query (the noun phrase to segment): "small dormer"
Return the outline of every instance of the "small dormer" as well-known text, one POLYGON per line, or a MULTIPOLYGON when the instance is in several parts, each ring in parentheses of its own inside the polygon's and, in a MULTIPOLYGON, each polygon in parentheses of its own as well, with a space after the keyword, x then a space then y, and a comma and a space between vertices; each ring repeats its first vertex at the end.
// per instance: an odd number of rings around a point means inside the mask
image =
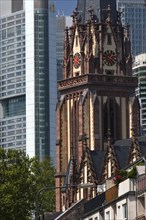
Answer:
POLYGON ((103 181, 107 179, 112 177, 115 173, 117 168, 118 168, 118 164, 116 158, 115 151, 114 153, 113 145, 111 143, 111 136, 110 129, 108 129, 108 133, 107 146, 105 157, 104 166, 103 165, 102 179, 103 181))
POLYGON ((84 186, 83 188, 78 189, 77 196, 78 200, 85 198, 87 199, 87 200, 92 198, 95 197, 96 193, 96 185, 97 181, 96 177, 96 173, 94 169, 94 165, 92 159, 91 152, 88 147, 84 148, 83 156, 81 162, 79 173, 79 185, 84 186), (91 185, 91 187, 88 187, 88 185, 91 185))
POLYGON ((134 162, 140 158, 141 158, 142 155, 141 152, 138 139, 137 140, 136 133, 136 129, 132 128, 131 131, 132 129, 131 134, 132 132, 131 145, 129 155, 128 162, 129 164, 134 162))

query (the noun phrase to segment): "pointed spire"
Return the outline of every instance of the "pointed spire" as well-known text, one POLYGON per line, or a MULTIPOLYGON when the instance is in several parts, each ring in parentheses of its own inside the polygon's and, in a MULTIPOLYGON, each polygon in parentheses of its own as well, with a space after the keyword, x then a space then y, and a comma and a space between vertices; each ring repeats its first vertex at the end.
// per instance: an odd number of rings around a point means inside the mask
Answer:
POLYGON ((107 139, 108 143, 108 147, 112 146, 111 145, 111 131, 109 127, 108 129, 108 133, 107 134, 108 138, 107 139))
POLYGON ((132 126, 131 131, 133 142, 135 142, 139 139, 137 139, 137 133, 138 135, 137 131, 136 126, 133 122, 132 126))
POLYGON ((73 153, 73 145, 71 143, 70 152, 71 158, 72 160, 74 156, 73 153))
POLYGON ((92 6, 90 6, 88 10, 89 15, 89 19, 90 21, 93 20, 93 13, 94 9, 93 11, 92 6))
POLYGON ((108 12, 108 16, 106 20, 108 22, 112 21, 111 20, 111 9, 110 5, 108 5, 107 12, 108 12))
POLYGON ((132 138, 131 143, 132 141, 131 146, 131 151, 130 149, 131 153, 130 152, 129 157, 128 162, 129 160, 128 164, 129 163, 133 162, 138 159, 142 156, 141 153, 141 152, 138 139, 136 135, 136 131, 134 123, 132 126, 131 132, 132 130, 132 136, 131 140, 132 138))
POLYGON ((73 20, 73 24, 77 23, 78 19, 78 14, 80 13, 76 10, 78 9, 76 7, 75 10, 74 10, 72 15, 71 16, 73 20))
POLYGON ((125 37, 129 39, 130 37, 129 28, 129 24, 127 23, 125 27, 125 37))
POLYGON ((118 11, 117 12, 117 24, 121 25, 122 24, 121 19, 122 12, 118 11))
POLYGON ((87 147, 87 142, 88 138, 86 133, 84 132, 82 136, 83 148, 86 149, 87 147))
POLYGON ((132 134, 132 139, 134 143, 137 139, 136 136, 136 132, 135 125, 133 123, 131 130, 132 134))
POLYGON ((67 26, 65 29, 65 38, 64 40, 65 42, 64 41, 65 45, 64 55, 65 59, 67 59, 69 52, 69 47, 68 49, 69 45, 69 32, 68 34, 69 30, 67 26))

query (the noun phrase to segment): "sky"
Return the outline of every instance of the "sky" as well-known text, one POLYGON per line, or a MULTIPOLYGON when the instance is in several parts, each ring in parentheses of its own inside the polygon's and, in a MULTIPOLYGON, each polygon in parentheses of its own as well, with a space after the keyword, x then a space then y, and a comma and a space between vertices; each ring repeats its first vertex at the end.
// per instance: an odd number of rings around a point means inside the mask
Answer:
POLYGON ((58 12, 59 9, 60 14, 69 15, 71 15, 74 9, 76 8, 77 4, 77 0, 55 0, 56 6, 56 11, 58 12))

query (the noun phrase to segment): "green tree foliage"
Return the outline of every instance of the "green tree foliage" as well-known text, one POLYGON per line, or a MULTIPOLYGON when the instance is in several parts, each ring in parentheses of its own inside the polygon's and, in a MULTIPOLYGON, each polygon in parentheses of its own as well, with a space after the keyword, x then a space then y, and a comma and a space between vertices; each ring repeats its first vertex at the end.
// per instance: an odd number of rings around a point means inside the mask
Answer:
POLYGON ((128 178, 134 178, 138 175, 137 174, 136 166, 135 166, 131 169, 132 170, 128 172, 128 178))
MULTIPOLYGON (((32 166, 32 171, 34 174, 36 178, 35 179, 36 183, 35 183, 37 191, 40 189, 49 187, 49 186, 53 187, 54 186, 55 188, 55 177, 54 179, 55 174, 55 170, 53 165, 50 159, 47 157, 41 162, 40 162, 37 160, 35 160, 32 166)), ((47 189, 49 190, 44 190, 43 192, 38 195, 38 200, 39 210, 40 212, 49 211, 55 211, 55 190, 47 189)))
MULTIPOLYGON (((35 158, 31 159, 22 151, 10 150, 6 151, 0 147, 0 219, 3 220, 20 220, 18 219, 25 220, 30 219, 32 211, 35 210, 35 206, 36 196, 37 191, 43 187, 54 186, 55 182, 54 178, 55 170, 49 158, 46 158, 44 161, 40 162, 35 158)), ((42 203, 42 209, 46 211, 53 211, 55 202, 55 192, 51 191, 44 194, 40 196, 40 201, 43 202, 44 200, 44 204, 42 203), (49 205, 51 200, 51 206, 49 205)))

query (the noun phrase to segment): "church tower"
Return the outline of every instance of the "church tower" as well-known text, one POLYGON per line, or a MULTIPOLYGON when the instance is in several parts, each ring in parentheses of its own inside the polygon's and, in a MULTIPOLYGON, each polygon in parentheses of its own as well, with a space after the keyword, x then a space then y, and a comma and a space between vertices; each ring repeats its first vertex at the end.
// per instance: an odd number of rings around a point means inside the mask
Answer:
MULTIPOLYGON (((139 126, 139 119, 138 102, 134 95, 135 89, 137 86, 137 78, 132 76, 132 62, 130 42, 129 31, 129 26, 122 27, 120 13, 116 14, 117 20, 112 20, 110 5, 106 9, 106 16, 104 20, 97 19, 91 6, 88 11, 88 20, 83 24, 79 18, 79 13, 76 9, 73 13, 72 18, 73 22, 71 27, 65 29, 64 54, 64 71, 63 80, 58 83, 58 88, 59 94, 56 112, 57 116, 57 131, 56 152, 57 150, 56 185, 57 189, 56 206, 57 211, 61 210, 63 204, 60 187, 64 186, 65 183, 74 185, 78 183, 76 177, 79 168, 85 145, 86 144, 90 150, 98 150, 105 151, 107 146, 107 133, 110 128, 112 141, 129 138, 131 135, 131 130, 133 123, 137 129, 139 126)), ((75 195, 72 193, 68 207, 75 199, 75 195)))

